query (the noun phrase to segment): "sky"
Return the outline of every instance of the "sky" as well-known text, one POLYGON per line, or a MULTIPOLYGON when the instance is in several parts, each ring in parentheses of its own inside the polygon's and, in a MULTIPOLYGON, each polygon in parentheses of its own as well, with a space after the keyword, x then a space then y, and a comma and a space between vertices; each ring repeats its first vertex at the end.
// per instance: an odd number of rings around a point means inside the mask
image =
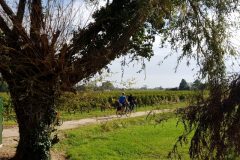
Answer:
POLYGON ((121 87, 121 81, 126 82, 131 81, 134 83, 129 87, 138 88, 145 86, 149 88, 161 87, 166 88, 178 87, 182 79, 184 79, 188 82, 193 82, 194 80, 194 76, 197 72, 192 71, 190 67, 188 67, 183 63, 179 66, 177 71, 175 73, 176 61, 176 57, 174 56, 171 57, 166 60, 163 64, 159 65, 158 64, 162 59, 163 58, 159 55, 154 55, 156 56, 152 57, 151 61, 146 63, 146 71, 140 72, 142 73, 137 73, 138 69, 139 71, 140 66, 136 67, 131 65, 129 67, 125 67, 124 69, 124 73, 122 76, 122 72, 119 59, 114 61, 110 67, 110 68, 113 73, 111 77, 107 78, 109 80, 119 87, 121 87))
MULTIPOLYGON (((115 86, 120 87, 125 87, 120 83, 129 81, 134 83, 127 88, 140 88, 147 85, 147 88, 154 88, 158 87, 169 88, 178 87, 182 79, 185 79, 188 83, 192 83, 196 79, 198 78, 198 72, 199 68, 193 59, 188 67, 186 59, 181 62, 176 71, 177 62, 177 58, 181 53, 173 53, 171 56, 164 60, 164 57, 170 53, 171 53, 170 47, 164 48, 160 48, 158 38, 154 44, 154 55, 149 62, 146 63, 146 72, 137 73, 141 67, 141 65, 131 65, 131 63, 128 67, 124 67, 124 73, 122 76, 121 63, 121 58, 114 61, 112 63, 109 67, 113 73, 110 77, 105 78, 112 82, 115 86)), ((227 74, 231 75, 236 72, 240 73, 240 58, 226 57, 225 61, 227 68, 227 74)))
POLYGON ((170 54, 171 50, 170 48, 160 48, 158 44, 158 39, 154 44, 154 55, 150 61, 146 62, 146 70, 139 73, 137 73, 141 67, 141 65, 132 64, 124 67, 124 74, 122 75, 121 65, 120 64, 121 58, 115 60, 109 67, 113 73, 111 77, 105 78, 114 83, 115 86, 122 87, 121 82, 127 82, 129 81, 134 83, 128 87, 135 88, 139 88, 145 86, 149 88, 161 87, 166 88, 178 87, 182 79, 184 79, 188 82, 193 82, 196 77, 197 70, 195 65, 186 66, 186 61, 182 61, 178 67, 176 72, 175 70, 177 63, 177 58, 179 53, 176 53, 164 60, 164 57, 169 54, 170 54), (195 68, 195 70, 192 69, 195 68))

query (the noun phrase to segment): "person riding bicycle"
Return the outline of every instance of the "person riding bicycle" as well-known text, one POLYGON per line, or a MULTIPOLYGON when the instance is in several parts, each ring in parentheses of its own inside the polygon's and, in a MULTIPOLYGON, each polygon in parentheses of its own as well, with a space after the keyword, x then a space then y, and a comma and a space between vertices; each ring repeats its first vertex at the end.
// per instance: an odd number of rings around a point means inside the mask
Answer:
POLYGON ((124 92, 122 92, 122 94, 119 98, 118 100, 121 106, 121 108, 125 107, 127 103, 127 99, 124 92))
POLYGON ((121 96, 119 98, 117 102, 119 105, 118 105, 116 113, 117 117, 124 115, 128 116, 127 117, 131 114, 131 110, 130 110, 128 101, 127 100, 127 96, 126 98, 124 91, 121 96))
POLYGON ((129 106, 131 111, 133 111, 134 108, 136 104, 135 96, 134 98, 131 93, 128 97, 128 101, 130 105, 131 106, 129 106))

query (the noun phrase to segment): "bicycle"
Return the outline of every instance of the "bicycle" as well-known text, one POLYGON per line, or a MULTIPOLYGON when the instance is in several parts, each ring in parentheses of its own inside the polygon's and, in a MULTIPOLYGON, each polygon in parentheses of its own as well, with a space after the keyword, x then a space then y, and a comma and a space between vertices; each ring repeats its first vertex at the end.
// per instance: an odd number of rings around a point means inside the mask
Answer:
POLYGON ((123 117, 121 116, 126 115, 126 117, 129 117, 130 116, 132 111, 129 107, 129 105, 130 104, 126 103, 123 105, 119 103, 119 105, 117 107, 116 113, 117 117, 123 117))
POLYGON ((133 103, 129 103, 129 107, 131 111, 132 112, 136 111, 136 105, 137 107, 136 102, 131 102, 133 103))

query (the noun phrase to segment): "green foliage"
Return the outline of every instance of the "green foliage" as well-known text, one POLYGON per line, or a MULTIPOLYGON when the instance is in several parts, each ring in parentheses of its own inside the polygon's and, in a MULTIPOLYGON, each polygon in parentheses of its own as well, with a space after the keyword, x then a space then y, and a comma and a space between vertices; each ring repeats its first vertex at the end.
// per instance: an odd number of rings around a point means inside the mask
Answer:
POLYGON ((109 81, 105 81, 107 82, 102 82, 102 86, 101 84, 100 89, 105 90, 113 90, 114 89, 114 85, 109 81))
POLYGON ((192 85, 191 89, 196 90, 202 90, 206 89, 206 84, 202 83, 201 81, 197 79, 197 80, 194 81, 192 85))
POLYGON ((190 90, 190 86, 188 84, 185 79, 182 79, 179 85, 179 90, 190 90))
POLYGON ((42 159, 49 159, 50 155, 49 154, 49 150, 52 145, 51 141, 52 141, 49 135, 51 134, 51 131, 46 129, 45 125, 41 125, 41 123, 39 127, 37 130, 32 130, 32 132, 29 138, 33 140, 35 142, 31 145, 33 146, 28 146, 28 147, 34 148, 34 152, 39 154, 40 155, 42 159))
POLYGON ((229 159, 233 153, 239 156, 240 154, 240 142, 235 140, 239 138, 239 129, 235 126, 240 123, 239 116, 239 103, 240 105, 239 94, 240 87, 239 79, 239 75, 230 80, 227 76, 226 67, 226 56, 239 56, 237 52, 231 44, 230 40, 231 34, 228 28, 235 27, 231 20, 232 15, 239 15, 239 1, 232 0, 216 1, 210 1, 206 0, 200 1, 195 0, 187 1, 175 1, 177 6, 171 20, 165 33, 167 39, 168 37, 173 49, 178 50, 180 45, 181 47, 182 53, 178 60, 179 63, 184 58, 191 59, 195 59, 200 69, 199 76, 208 81, 209 96, 205 99, 199 96, 197 100, 192 100, 192 104, 181 112, 181 117, 185 125, 186 132, 180 136, 180 142, 181 144, 189 133, 194 133, 191 143, 190 150, 190 157, 193 159, 229 159))
MULTIPOLYGON (((119 96, 121 95, 121 91, 107 91, 103 92, 97 91, 91 91, 87 92, 78 92, 77 94, 71 93, 66 93, 62 95, 59 99, 57 106, 58 111, 59 110, 66 111, 70 113, 81 112, 90 112, 90 110, 102 110, 101 106, 102 107, 109 105, 113 107, 116 100, 118 100, 119 96)), ((193 93, 194 92, 188 91, 161 91, 155 90, 147 91, 149 90, 144 91, 130 90, 125 92, 128 95, 132 94, 135 98, 137 102, 137 106, 139 107, 150 106, 156 106, 162 104, 169 104, 181 102, 186 102, 190 98, 193 93)))
POLYGON ((9 94, 3 92, 1 93, 0 94, 0 95, 3 101, 3 109, 4 113, 3 111, 4 119, 6 121, 16 121, 16 117, 14 111, 13 104, 12 106, 11 97, 10 99, 9 94))
MULTIPOLYGON (((60 96, 56 104, 56 109, 59 111, 64 111, 70 114, 82 113, 91 112, 91 110, 102 110, 102 106, 103 107, 110 105, 114 110, 114 104, 121 94, 121 91, 87 91, 83 92, 77 92, 77 94, 70 92, 66 92, 60 96)), ((130 90, 125 92, 128 95, 132 94, 136 99, 138 108, 149 106, 156 106, 166 104, 172 104, 180 102, 185 102, 189 101, 194 92, 190 91, 169 91, 149 90, 145 90, 141 91, 135 90, 130 90)), ((7 94, 3 93, 2 94, 4 105, 4 115, 7 121, 11 120, 15 120, 15 116, 13 107, 11 103, 11 100, 7 94)))

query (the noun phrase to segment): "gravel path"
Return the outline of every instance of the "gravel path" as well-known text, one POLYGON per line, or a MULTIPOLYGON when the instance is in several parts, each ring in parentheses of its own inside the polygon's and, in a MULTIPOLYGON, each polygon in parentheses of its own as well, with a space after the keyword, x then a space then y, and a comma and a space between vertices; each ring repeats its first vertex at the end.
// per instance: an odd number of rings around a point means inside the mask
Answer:
MULTIPOLYGON (((18 127, 13 127, 11 128, 3 129, 2 138, 3 136, 3 145, 0 150, 0 159, 8 159, 8 158, 13 156, 14 155, 17 144, 19 138, 18 127)), ((95 124, 99 123, 116 119, 121 119, 130 118, 125 116, 120 117, 120 118, 115 115, 109 115, 111 116, 98 117, 92 118, 88 118, 79 120, 65 121, 62 125, 57 128, 60 130, 64 130, 77 128, 84 125, 95 124)), ((130 117, 137 117, 146 115, 150 114, 159 113, 163 113, 172 112, 175 110, 173 109, 165 109, 161 110, 154 110, 150 111, 136 112, 131 114, 130 117)), ((65 155, 60 155, 60 158, 59 155, 56 153, 52 153, 52 159, 55 160, 61 160, 65 159, 64 156, 65 155)))
MULTIPOLYGON (((109 115, 111 116, 98 117, 92 118, 88 118, 79 120, 65 121, 62 125, 57 128, 60 130, 64 130, 77 128, 80 126, 91 124, 100 123, 106 121, 112 120, 115 119, 119 119, 116 115, 109 115)), ((156 110, 148 111, 136 112, 131 114, 130 117, 136 117, 142 116, 154 113, 160 113, 171 112, 174 110, 172 109, 164 109, 162 110, 156 110)), ((14 137, 18 137, 19 135, 18 131, 18 127, 11 127, 13 128, 4 129, 3 132, 3 139, 5 138, 14 137)), ((119 118, 121 119, 128 118, 130 118, 129 117, 123 116, 119 118)))

